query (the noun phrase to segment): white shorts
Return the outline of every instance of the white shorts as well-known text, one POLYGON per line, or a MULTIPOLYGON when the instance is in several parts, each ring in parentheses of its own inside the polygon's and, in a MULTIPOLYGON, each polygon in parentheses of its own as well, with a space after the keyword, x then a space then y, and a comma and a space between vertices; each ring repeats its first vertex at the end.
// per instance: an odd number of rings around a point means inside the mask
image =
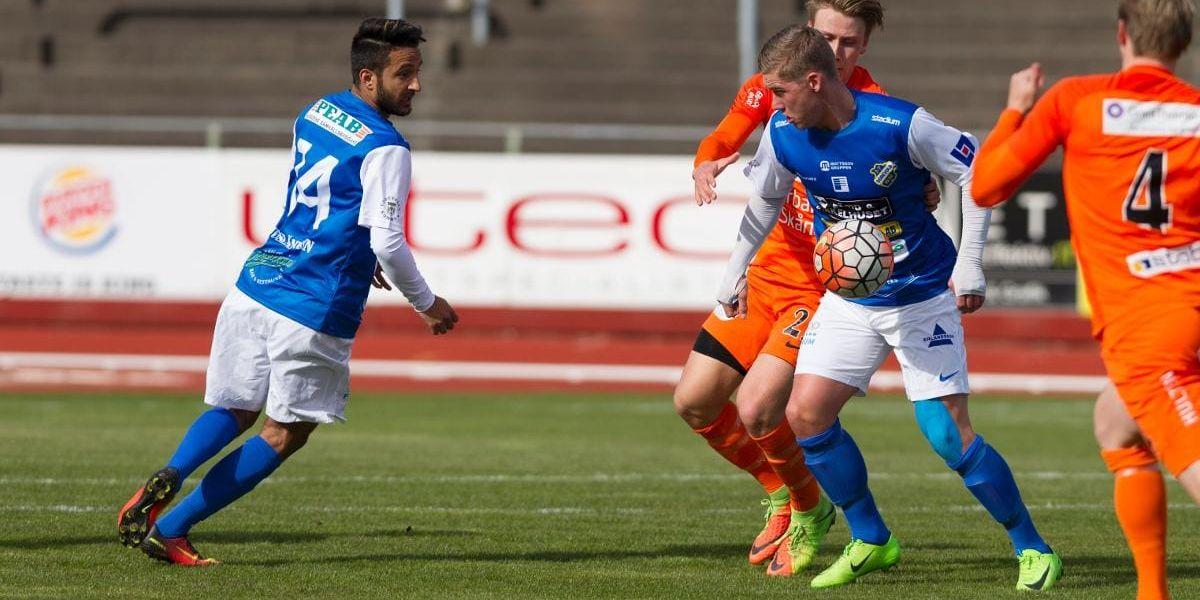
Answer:
POLYGON ((901 368, 906 394, 913 402, 969 392, 966 359, 961 320, 954 295, 948 290, 934 298, 915 304, 897 307, 875 307, 856 304, 831 293, 825 295, 802 340, 795 372, 822 376, 857 388, 865 395, 870 379, 893 348, 901 368))
POLYGON ((306 422, 327 423, 345 421, 344 412, 349 394, 349 363, 352 340, 321 333, 270 310, 249 297, 235 287, 227 294, 218 314, 207 373, 205 403, 217 407, 255 411, 265 410, 268 417, 279 422, 306 422))

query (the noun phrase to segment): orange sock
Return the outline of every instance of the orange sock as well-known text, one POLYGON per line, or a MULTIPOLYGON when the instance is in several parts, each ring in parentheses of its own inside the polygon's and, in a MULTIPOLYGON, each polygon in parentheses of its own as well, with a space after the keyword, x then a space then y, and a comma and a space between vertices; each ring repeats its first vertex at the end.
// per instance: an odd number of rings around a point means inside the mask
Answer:
POLYGON ((761 437, 752 437, 764 454, 774 470, 789 489, 793 510, 806 511, 812 509, 819 503, 820 489, 814 477, 804 462, 804 456, 797 443, 795 435, 785 420, 777 427, 766 435, 761 437))
POLYGON ((752 440, 738 416, 736 407, 732 402, 728 402, 714 421, 705 427, 694 430, 697 434, 701 435, 715 451, 731 463, 755 477, 767 493, 775 492, 784 486, 783 482, 773 469, 760 449, 752 440))
POLYGON ((1137 600, 1165 600, 1169 597, 1167 588, 1165 554, 1166 530, 1166 503, 1163 477, 1157 467, 1157 459, 1145 445, 1129 448, 1102 450, 1101 454, 1108 468, 1115 475, 1114 494, 1115 512, 1133 555, 1138 581, 1137 600))

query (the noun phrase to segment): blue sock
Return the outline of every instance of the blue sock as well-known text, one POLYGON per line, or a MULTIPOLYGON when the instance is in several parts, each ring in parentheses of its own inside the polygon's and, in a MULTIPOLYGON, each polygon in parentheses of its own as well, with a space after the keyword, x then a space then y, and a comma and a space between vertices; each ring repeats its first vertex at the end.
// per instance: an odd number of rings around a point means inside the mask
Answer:
POLYGON ((1022 550, 1033 549, 1042 552, 1051 552, 1050 548, 1038 533, 1022 500, 1011 470, 1001 455, 977 435, 960 460, 949 466, 962 476, 965 485, 997 522, 1004 526, 1008 533, 1015 551, 1019 555, 1022 550))
POLYGON ((199 416, 189 428, 174 454, 166 465, 179 471, 181 481, 187 478, 194 470, 217 454, 222 449, 237 437, 240 433, 237 421, 232 411, 224 408, 212 408, 199 416))
POLYGON ((157 528, 163 536, 170 538, 186 535, 193 526, 252 490, 256 485, 272 473, 283 462, 275 450, 259 435, 246 440, 245 444, 222 459, 207 473, 198 486, 173 509, 157 522, 157 528))
POLYGON ((873 544, 885 544, 891 535, 880 514, 867 484, 867 470, 862 454, 851 436, 842 429, 838 420, 831 428, 817 435, 807 438, 798 438, 797 442, 804 450, 805 462, 832 502, 842 509, 851 530, 852 537, 873 544))

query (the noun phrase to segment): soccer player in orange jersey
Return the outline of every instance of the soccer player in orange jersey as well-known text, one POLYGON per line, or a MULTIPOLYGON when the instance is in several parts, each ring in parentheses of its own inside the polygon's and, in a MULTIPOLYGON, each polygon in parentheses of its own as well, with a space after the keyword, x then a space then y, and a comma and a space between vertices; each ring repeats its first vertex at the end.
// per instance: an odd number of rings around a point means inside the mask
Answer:
MULTIPOLYGON (((756 478, 768 494, 765 526, 753 542, 748 559, 755 565, 771 560, 767 574, 789 576, 808 566, 833 518, 833 508, 809 472, 783 415, 790 392, 799 339, 826 289, 814 277, 812 263, 813 236, 812 215, 803 187, 798 185, 747 273, 748 309, 739 319, 718 309, 705 321, 675 391, 674 402, 678 414, 721 455, 756 478), (737 406, 728 400, 737 389, 737 406)), ((715 200, 715 178, 738 158, 737 151, 753 132, 769 121, 775 100, 758 73, 744 82, 728 113, 714 132, 702 141, 696 155, 693 177, 698 205, 715 200)), ((882 25, 882 7, 877 0, 813 0, 806 3, 811 25, 823 33, 835 52, 839 77, 851 88, 883 94, 883 90, 858 63, 874 29, 882 25)), ((777 50, 769 40, 760 52, 760 63, 777 50)), ((932 206, 938 202, 936 186, 928 190, 932 206)))
POLYGON ((976 160, 973 196, 980 206, 1000 205, 1059 145, 1065 147, 1064 184, 1073 243, 1092 310, 1092 333, 1101 343, 1102 357, 1127 414, 1112 391, 1102 395, 1095 413, 1096 434, 1104 460, 1115 477, 1115 510, 1132 552, 1138 573, 1138 599, 1166 598, 1165 561, 1165 496, 1157 462, 1162 462, 1198 503, 1200 494, 1200 360, 1196 355, 1200 347, 1200 90, 1174 75, 1175 62, 1190 43, 1195 9, 1191 0, 1120 0, 1116 33, 1123 65, 1118 73, 1063 79, 1034 104, 1043 77, 1037 64, 1012 76, 1008 105, 976 160))

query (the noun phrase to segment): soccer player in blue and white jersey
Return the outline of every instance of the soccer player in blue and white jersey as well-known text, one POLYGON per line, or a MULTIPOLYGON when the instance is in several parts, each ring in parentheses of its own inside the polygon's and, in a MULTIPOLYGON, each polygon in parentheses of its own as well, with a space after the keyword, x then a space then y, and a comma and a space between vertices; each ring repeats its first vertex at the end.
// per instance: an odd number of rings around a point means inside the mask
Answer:
POLYGON ((405 207, 412 179, 409 143, 390 123, 389 115, 409 115, 419 85, 421 28, 404 21, 373 18, 363 21, 351 45, 352 88, 316 100, 295 121, 292 168, 283 214, 267 242, 251 254, 218 313, 207 377, 205 402, 213 407, 193 422, 171 459, 142 486, 118 514, 118 531, 121 542, 159 560, 186 566, 203 566, 217 563, 198 554, 186 538, 192 527, 252 490, 304 444, 318 424, 343 421, 348 391, 350 353, 377 266, 403 293, 436 336, 452 329, 458 317, 446 301, 432 293, 417 268, 403 232, 405 207), (214 464, 196 488, 168 513, 158 518, 190 474, 254 424, 264 410, 267 416, 261 432, 214 464))
POLYGON ((975 205, 969 194, 975 139, 946 125, 916 105, 894 98, 850 90, 838 80, 833 53, 819 31, 805 27, 790 33, 777 64, 764 66, 764 80, 784 109, 774 115, 746 172, 758 197, 750 205, 719 297, 730 315, 739 311, 738 281, 798 177, 804 184, 813 204, 818 235, 830 223, 853 218, 871 221, 891 236, 896 263, 892 278, 871 297, 851 300, 827 292, 801 343, 794 383, 786 413, 812 474, 849 521, 852 539, 839 559, 811 581, 812 587, 823 588, 846 584, 869 572, 889 568, 900 559, 900 546, 880 516, 868 486, 865 462, 853 439, 840 425, 838 413, 851 397, 865 394, 870 379, 891 350, 895 350, 918 425, 936 453, 962 477, 967 488, 1007 531, 1019 560, 1018 589, 1049 589, 1061 574, 1061 561, 1036 531, 1006 461, 972 429, 967 408, 968 384, 960 314, 980 308, 985 290, 981 262, 989 214, 975 205), (960 253, 925 208, 923 189, 933 172, 963 187, 963 230, 960 253), (952 276, 959 299, 948 289, 952 276))

